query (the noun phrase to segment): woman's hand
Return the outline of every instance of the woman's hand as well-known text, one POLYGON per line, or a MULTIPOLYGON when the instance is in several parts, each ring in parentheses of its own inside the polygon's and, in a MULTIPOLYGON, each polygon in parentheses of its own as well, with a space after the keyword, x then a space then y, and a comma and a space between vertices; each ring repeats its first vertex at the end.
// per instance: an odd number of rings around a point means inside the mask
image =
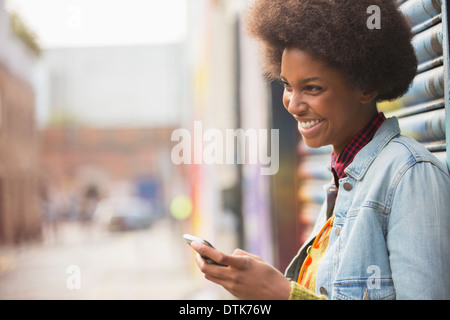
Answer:
POLYGON ((261 258, 239 249, 236 249, 232 255, 228 255, 221 252, 210 247, 193 241, 190 245, 199 253, 197 256, 197 263, 201 271, 205 274, 205 278, 224 287, 229 292, 238 298, 250 300, 280 300, 289 298, 291 288, 290 283, 277 269, 263 261, 261 258), (207 263, 200 255, 208 257, 217 262, 228 266, 225 267, 207 263))

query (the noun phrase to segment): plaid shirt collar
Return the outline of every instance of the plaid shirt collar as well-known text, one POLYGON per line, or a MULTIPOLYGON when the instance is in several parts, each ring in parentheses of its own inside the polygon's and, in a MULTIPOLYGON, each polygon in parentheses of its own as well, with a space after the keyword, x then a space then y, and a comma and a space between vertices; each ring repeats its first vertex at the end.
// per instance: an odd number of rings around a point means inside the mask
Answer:
POLYGON ((385 117, 383 112, 379 112, 377 117, 371 122, 350 141, 344 149, 337 157, 333 151, 331 158, 331 170, 333 174, 336 186, 339 186, 339 179, 344 178, 346 175, 344 171, 347 167, 352 162, 356 155, 366 144, 370 142, 376 132, 386 118, 385 117))

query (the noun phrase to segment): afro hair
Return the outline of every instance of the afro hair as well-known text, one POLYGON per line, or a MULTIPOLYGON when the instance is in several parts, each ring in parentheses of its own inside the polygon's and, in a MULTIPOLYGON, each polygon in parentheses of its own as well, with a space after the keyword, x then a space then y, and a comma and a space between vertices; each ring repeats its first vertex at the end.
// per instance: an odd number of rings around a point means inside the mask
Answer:
POLYGON ((316 56, 329 66, 340 71, 349 84, 366 92, 377 92, 377 101, 392 100, 400 97, 406 93, 416 74, 417 68, 417 59, 411 42, 412 38, 411 26, 405 16, 401 13, 395 0, 255 0, 249 9, 247 23, 249 34, 259 40, 264 58, 264 67, 268 80, 279 79, 281 68, 281 57, 285 48, 294 47, 308 52, 316 56), (371 11, 367 9, 375 4, 380 10, 381 27, 377 28, 368 28, 368 21, 371 17, 371 11))

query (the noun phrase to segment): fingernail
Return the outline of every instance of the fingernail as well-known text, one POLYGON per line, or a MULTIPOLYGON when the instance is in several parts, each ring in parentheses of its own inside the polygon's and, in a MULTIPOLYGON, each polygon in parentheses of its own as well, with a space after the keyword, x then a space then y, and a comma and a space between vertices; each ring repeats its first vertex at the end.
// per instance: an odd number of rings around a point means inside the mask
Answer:
POLYGON ((192 241, 190 245, 195 249, 199 249, 200 245, 200 244, 194 241, 192 241))

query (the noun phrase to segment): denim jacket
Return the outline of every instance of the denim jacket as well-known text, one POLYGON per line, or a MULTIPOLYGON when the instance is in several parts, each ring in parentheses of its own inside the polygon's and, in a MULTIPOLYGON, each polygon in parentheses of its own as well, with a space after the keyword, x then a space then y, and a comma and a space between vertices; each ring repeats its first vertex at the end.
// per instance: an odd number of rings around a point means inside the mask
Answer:
MULTIPOLYGON (((400 135, 398 120, 394 117, 385 120, 372 139, 357 155, 345 171, 347 176, 339 181, 339 188, 334 208, 335 217, 327 251, 323 257, 317 272, 316 285, 316 294, 326 295, 327 299, 450 299, 450 177, 447 168, 439 161, 422 145, 411 138, 400 135)), ((298 253, 286 270, 286 277, 296 280, 308 247, 324 223, 331 212, 329 203, 333 202, 334 183, 324 186, 329 195, 319 214, 313 232, 300 249, 298 253)))

